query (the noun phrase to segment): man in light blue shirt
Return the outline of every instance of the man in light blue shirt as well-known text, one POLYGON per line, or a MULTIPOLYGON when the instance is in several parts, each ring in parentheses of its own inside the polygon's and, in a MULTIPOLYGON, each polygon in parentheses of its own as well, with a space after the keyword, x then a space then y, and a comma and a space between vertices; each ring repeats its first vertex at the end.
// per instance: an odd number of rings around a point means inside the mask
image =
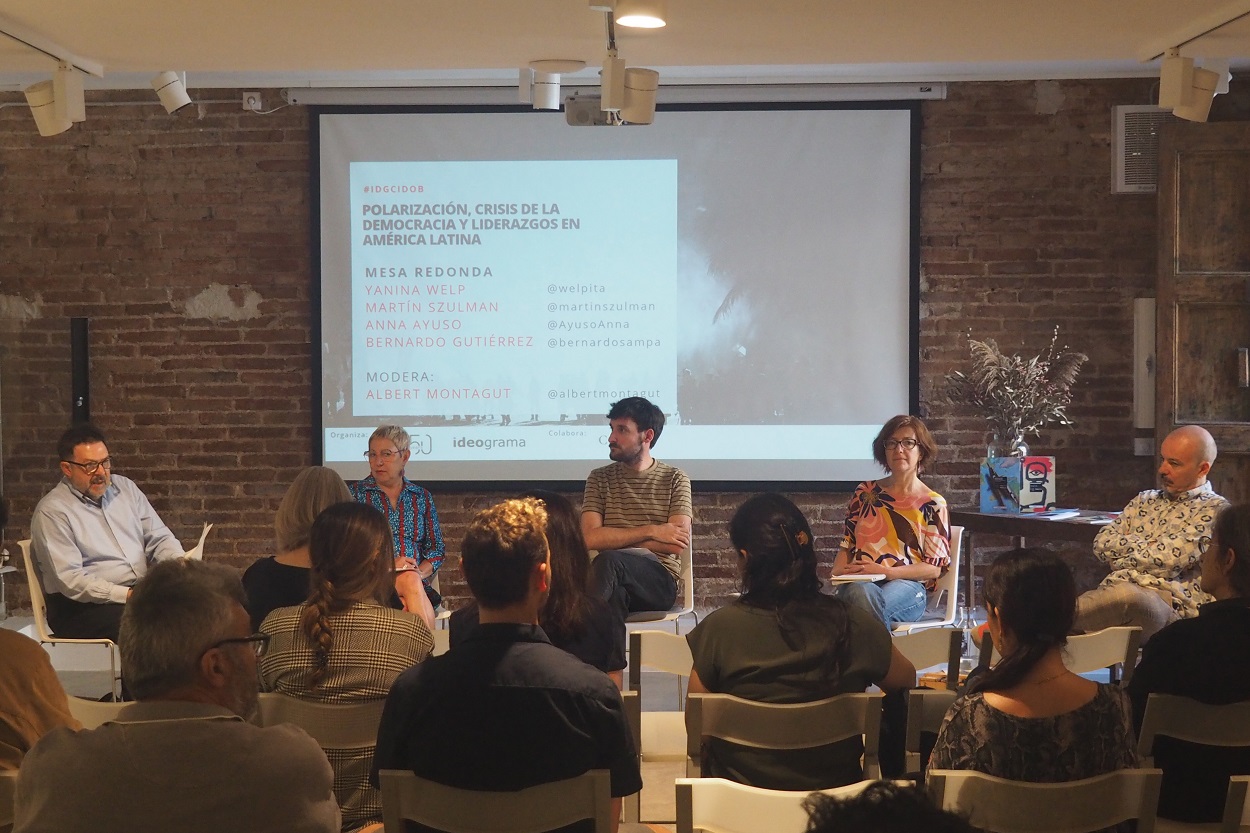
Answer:
POLYGON ((91 424, 80 424, 64 432, 57 446, 63 480, 37 504, 31 523, 32 553, 46 597, 49 623, 55 635, 71 638, 109 638, 117 642, 121 616, 131 588, 155 561, 184 556, 183 548, 138 487, 130 479, 112 474, 112 461, 102 432, 91 424))

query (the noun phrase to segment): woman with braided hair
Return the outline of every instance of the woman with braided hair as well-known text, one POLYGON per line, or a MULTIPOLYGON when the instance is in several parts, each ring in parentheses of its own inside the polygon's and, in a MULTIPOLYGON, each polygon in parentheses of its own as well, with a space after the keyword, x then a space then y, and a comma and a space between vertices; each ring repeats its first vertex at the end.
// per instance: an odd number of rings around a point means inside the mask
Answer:
POLYGON ((968 694, 955 701, 945 717, 929 762, 930 768, 974 770, 1016 781, 1051 782, 1078 780, 1136 765, 1135 739, 1128 697, 1121 688, 1088 680, 1065 669, 1062 652, 1075 615, 1076 595, 1071 570, 1057 555, 1043 548, 1011 550, 995 558, 985 579, 984 596, 990 633, 1003 658, 995 666, 970 682, 968 694))
MULTIPOLYGON (((914 666, 897 651, 884 624, 871 613, 821 593, 813 533, 801 511, 787 498, 774 492, 752 496, 735 512, 728 531, 738 559, 742 593, 738 600, 709 614, 687 637, 694 659, 689 691, 723 693, 766 703, 803 703, 863 690, 875 683, 888 692, 912 687, 916 680, 914 666)), ((704 777, 722 777, 767 789, 814 790, 849 784, 862 779, 862 742, 857 738, 814 749, 778 751, 752 749, 709 738, 704 740, 704 777)))
MULTIPOLYGON (((386 518, 370 506, 347 501, 328 507, 314 520, 310 535, 310 597, 300 606, 279 608, 266 617, 259 630, 271 636, 270 648, 259 664, 264 688, 302 699, 328 703, 343 703, 385 698, 396 676, 427 657, 434 646, 429 626, 418 616, 387 606, 394 586, 393 538, 386 518)), ((342 809, 344 831, 381 819, 380 794, 367 783, 373 752, 372 746, 357 750, 327 750, 335 775, 335 794, 342 809)))

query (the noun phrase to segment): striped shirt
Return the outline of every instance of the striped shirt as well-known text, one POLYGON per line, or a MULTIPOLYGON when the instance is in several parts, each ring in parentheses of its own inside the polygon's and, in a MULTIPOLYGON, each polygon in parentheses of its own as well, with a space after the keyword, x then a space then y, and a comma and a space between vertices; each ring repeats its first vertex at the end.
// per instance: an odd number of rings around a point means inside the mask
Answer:
MULTIPOLYGON (((629 528, 667 523, 670 517, 678 515, 693 517, 690 479, 681 470, 655 459, 652 466, 641 473, 618 462, 593 470, 586 481, 582 511, 599 513, 603 518, 603 526, 613 528, 629 528)), ((677 556, 665 553, 655 553, 659 560, 681 585, 681 562, 677 556)))
POLYGON ((427 490, 404 478, 398 503, 393 506, 387 496, 371 475, 350 485, 349 489, 355 501, 372 506, 386 516, 391 527, 396 557, 408 559, 414 566, 427 561, 432 564, 431 578, 444 562, 445 548, 437 513, 432 496, 427 490))

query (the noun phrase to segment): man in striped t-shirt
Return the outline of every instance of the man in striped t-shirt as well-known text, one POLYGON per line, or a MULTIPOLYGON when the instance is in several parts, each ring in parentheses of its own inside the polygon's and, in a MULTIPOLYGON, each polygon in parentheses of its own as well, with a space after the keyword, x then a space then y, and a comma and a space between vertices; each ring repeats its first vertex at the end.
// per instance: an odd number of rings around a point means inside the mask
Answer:
POLYGON ((624 615, 636 611, 669 610, 676 600, 681 577, 680 554, 691 545, 692 505, 690 481, 683 471, 654 459, 650 453, 665 424, 664 412, 643 397, 629 397, 613 404, 608 415, 610 424, 609 455, 614 463, 592 471, 586 483, 581 520, 582 530, 588 548, 599 551, 592 563, 592 578, 598 593, 624 615))

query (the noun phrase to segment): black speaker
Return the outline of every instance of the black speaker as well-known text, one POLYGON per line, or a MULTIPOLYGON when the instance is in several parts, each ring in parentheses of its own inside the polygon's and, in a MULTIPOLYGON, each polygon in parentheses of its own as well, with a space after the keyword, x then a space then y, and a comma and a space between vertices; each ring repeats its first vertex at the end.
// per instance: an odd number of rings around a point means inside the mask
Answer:
POLYGON ((71 364, 71 420, 72 424, 90 421, 89 333, 88 319, 84 317, 70 318, 71 364))

